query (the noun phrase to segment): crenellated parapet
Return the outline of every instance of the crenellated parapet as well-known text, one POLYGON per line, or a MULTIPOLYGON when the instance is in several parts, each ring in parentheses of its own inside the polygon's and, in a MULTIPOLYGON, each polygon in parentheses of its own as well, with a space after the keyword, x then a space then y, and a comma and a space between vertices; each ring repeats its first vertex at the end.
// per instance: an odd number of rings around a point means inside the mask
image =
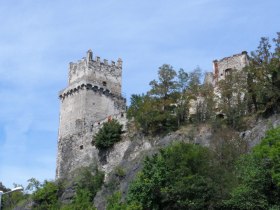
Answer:
POLYGON ((82 59, 77 61, 76 63, 70 62, 69 67, 69 85, 71 85, 82 80, 87 80, 91 83, 93 83, 99 86, 103 86, 110 90, 111 92, 115 92, 115 94, 121 94, 121 88, 122 66, 122 60, 119 58, 117 62, 113 61, 109 62, 105 59, 101 61, 100 57, 96 56, 93 60, 93 54, 90 49, 87 53, 86 57, 82 58, 82 59))

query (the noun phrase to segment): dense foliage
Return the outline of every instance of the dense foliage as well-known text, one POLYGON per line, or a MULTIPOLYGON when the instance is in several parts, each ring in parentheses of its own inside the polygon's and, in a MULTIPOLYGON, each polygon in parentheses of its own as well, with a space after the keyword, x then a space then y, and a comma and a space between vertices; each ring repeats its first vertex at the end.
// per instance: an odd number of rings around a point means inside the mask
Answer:
POLYGON ((212 177, 213 169, 215 167, 208 149, 195 145, 178 143, 161 151, 152 157, 145 160, 143 170, 138 175, 135 181, 130 186, 128 197, 128 202, 135 201, 140 202, 144 209, 206 209, 213 205, 217 192, 215 181, 212 177))
POLYGON ((34 193, 32 197, 37 206, 36 209, 57 209, 58 207, 58 198, 59 186, 55 183, 51 181, 45 181, 40 188, 36 191, 34 193))
POLYGON ((141 210, 143 209, 139 203, 137 202, 132 202, 129 204, 126 203, 121 201, 121 193, 119 192, 117 192, 115 193, 107 199, 107 205, 106 210, 141 210))
POLYGON ((199 68, 187 73, 181 68, 177 73, 171 65, 164 64, 159 68, 158 75, 158 80, 154 80, 150 82, 151 89, 144 95, 131 95, 131 104, 128 110, 128 118, 134 120, 136 128, 146 134, 158 135, 160 133, 165 133, 175 130, 182 124, 190 123, 213 122, 217 116, 221 116, 225 124, 237 130, 243 130, 246 126, 246 116, 257 113, 263 116, 268 116, 280 111, 280 33, 277 33, 277 37, 273 40, 274 48, 273 50, 268 38, 261 38, 260 44, 258 48, 249 58, 249 65, 242 71, 231 70, 225 75, 225 79, 221 80, 215 84, 215 88, 207 82, 202 84, 201 72, 199 68))
POLYGON ((228 201, 225 202, 228 208, 237 209, 280 209, 280 188, 279 177, 280 173, 279 170, 280 131, 280 127, 267 132, 266 136, 259 145, 254 148, 253 152, 240 158, 237 167, 236 173, 239 179, 239 183, 232 192, 231 197, 228 201))
POLYGON ((267 115, 271 113, 278 112, 280 107, 280 61, 280 32, 278 32, 277 37, 273 39, 273 44, 270 43, 269 38, 265 37, 262 37, 259 45, 256 51, 252 53, 250 65, 246 68, 248 75, 248 100, 251 105, 250 108, 257 112, 267 115), (274 46, 274 49, 271 48, 274 46))
POLYGON ((228 144, 220 151, 216 151, 196 145, 181 143, 174 144, 162 150, 157 154, 150 158, 146 158, 143 169, 138 175, 136 179, 131 183, 127 200, 128 203, 133 202, 139 202, 143 209, 247 209, 279 209, 280 205, 279 165, 280 135, 280 127, 275 129, 270 130, 260 144, 255 147, 252 153, 245 155, 236 154, 236 149, 242 149, 242 147, 228 144), (221 152, 223 150, 223 159, 220 158, 221 152))
POLYGON ((103 125, 103 126, 95 135, 92 142, 97 148, 102 149, 106 149, 112 146, 117 142, 121 140, 121 134, 123 133, 122 128, 123 127, 117 120, 113 119, 106 122, 103 125))
MULTIPOLYGON (((268 131, 261 143, 254 147, 251 153, 243 154, 247 151, 241 140, 229 130, 215 134, 216 142, 213 142, 211 147, 207 148, 199 145, 176 142, 150 157, 145 159, 143 168, 130 185, 126 201, 121 198, 121 194, 117 192, 108 198, 107 210, 176 209, 231 209, 242 210, 265 209, 280 209, 280 174, 279 170, 280 148, 280 127, 268 131)), ((71 183, 61 180, 55 182, 47 181, 41 183, 33 178, 29 180, 29 184, 26 190, 34 190, 29 197, 20 192, 12 193, 13 197, 5 197, 2 209, 11 209, 15 206, 23 206, 32 200, 34 209, 45 209, 80 210, 84 209, 94 210, 93 199, 97 192, 103 184, 104 174, 93 167, 80 168, 71 183), (70 204, 62 204, 60 199, 63 191, 70 186, 74 186, 76 193, 70 204)), ((8 191, 5 187, 1 184, 1 190, 8 191)))
MULTIPOLYGON (((1 205, 2 209, 13 209, 17 206, 22 202, 28 198, 28 195, 23 193, 22 191, 16 191, 16 192, 5 194, 2 195, 2 200, 1 205)), ((0 181, 0 191, 1 191, 5 193, 10 191, 12 189, 6 188, 0 181)), ((21 185, 14 184, 14 187, 18 187, 21 185)))
POLYGON ((159 68, 158 74, 159 78, 158 81, 154 80, 150 82, 151 89, 146 95, 131 95, 131 104, 128 110, 127 115, 129 119, 133 119, 138 130, 140 130, 146 134, 153 134, 164 133, 175 130, 184 122, 188 111, 189 101, 185 98, 190 96, 186 96, 186 91, 191 89, 194 91, 198 86, 200 70, 198 69, 189 76, 183 69, 180 69, 178 73, 169 65, 165 64, 159 68))
POLYGON ((74 181, 76 188, 76 194, 71 204, 67 205, 63 207, 63 210, 90 210, 95 209, 92 202, 95 196, 98 191, 102 187, 104 180, 104 173, 95 168, 87 167, 83 167, 79 169, 78 168, 79 173, 75 176, 74 181))
MULTIPOLYGON (((104 173, 100 171, 93 167, 84 167, 77 170, 73 179, 71 180, 45 181, 41 183, 37 180, 33 178, 29 180, 29 185, 27 186, 27 190, 34 190, 31 195, 29 199, 31 199, 33 204, 33 209, 40 210, 51 209, 55 210, 59 209, 68 210, 94 210, 95 208, 92 202, 97 192, 101 187, 103 183, 104 179, 104 173), (60 198, 62 197, 62 193, 69 187, 74 187, 75 191, 75 194, 70 204, 62 204, 60 198)), ((26 203, 30 202, 27 199, 25 202, 26 203)))

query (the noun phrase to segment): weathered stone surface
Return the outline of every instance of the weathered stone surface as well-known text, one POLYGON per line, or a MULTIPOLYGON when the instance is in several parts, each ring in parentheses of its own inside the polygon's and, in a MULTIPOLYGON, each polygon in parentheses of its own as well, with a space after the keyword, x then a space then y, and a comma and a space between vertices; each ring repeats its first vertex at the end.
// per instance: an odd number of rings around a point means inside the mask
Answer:
MULTIPOLYGON (((220 60, 214 60, 213 63, 213 76, 214 82, 217 82, 223 79, 225 79, 226 74, 230 71, 234 70, 238 70, 239 71, 249 64, 248 56, 246 51, 241 52, 243 53, 238 54, 228 57, 226 57, 220 60)), ((209 78, 210 75, 208 75, 208 83, 210 79, 209 78)))
MULTIPOLYGON (((60 115, 60 120, 58 140, 58 150, 57 161, 56 178, 60 178, 67 177, 68 173, 79 167, 88 165, 93 161, 98 159, 98 151, 92 143, 94 133, 98 131, 102 124, 110 119, 115 118, 125 125, 126 121, 125 115, 126 105, 125 100, 122 96, 121 92, 122 62, 119 58, 117 65, 114 61, 109 64, 105 59, 103 63, 98 56, 94 61, 92 58, 92 52, 89 50, 86 57, 76 63, 70 63, 69 72, 69 86, 58 94, 61 102, 60 115)), ((99 163, 97 165, 101 167, 99 163)))
POLYGON ((95 197, 94 202, 98 210, 106 210, 106 201, 108 196, 112 195, 112 191, 120 191, 124 198, 126 194, 130 183, 134 178, 137 173, 142 167, 143 160, 146 156, 150 156, 154 154, 159 151, 159 149, 163 148, 169 145, 173 142, 181 141, 189 143, 201 143, 203 144, 208 142, 211 135, 211 132, 204 126, 197 128, 191 126, 186 129, 184 128, 177 131, 169 134, 163 137, 153 137, 155 138, 141 136, 141 135, 131 138, 127 137, 123 139, 123 141, 118 143, 114 146, 114 150, 112 150, 107 154, 111 161, 113 160, 114 164, 110 165, 110 161, 108 161, 107 170, 106 184, 102 188, 95 197), (120 177, 114 169, 120 168, 126 175, 120 177), (123 153, 122 158, 114 155, 116 154, 120 154, 123 153))
POLYGON ((70 187, 68 187, 63 193, 60 199, 60 201, 64 204, 68 204, 72 202, 73 201, 73 197, 74 197, 76 193, 74 187, 72 186, 70 187))
POLYGON ((265 135, 267 130, 280 126, 280 115, 278 114, 276 115, 274 115, 266 119, 261 118, 257 120, 258 121, 252 123, 251 127, 252 128, 240 133, 240 135, 244 140, 248 141, 249 145, 250 148, 258 144, 265 135))
MULTIPOLYGON (((125 198, 130 183, 134 178, 135 176, 142 168, 143 159, 147 156, 151 156, 163 148, 169 145, 173 142, 181 141, 189 143, 199 144, 205 146, 210 146, 215 134, 209 125, 205 124, 197 126, 191 125, 184 127, 177 131, 169 134, 163 137, 147 138, 149 137, 138 136, 130 138, 126 137, 123 141, 116 144, 113 149, 106 155, 110 156, 110 160, 113 160, 114 164, 110 164, 109 160, 106 166, 107 172, 106 183, 97 194, 94 200, 95 205, 98 210, 106 210, 106 199, 111 195, 113 191, 120 191, 125 198), (113 167, 120 168, 125 172, 125 176, 119 178, 113 167), (114 160, 115 154, 120 154, 123 153, 122 158, 117 156, 115 160, 114 160), (121 146, 125 144, 125 147, 121 146)), ((265 132, 271 128, 280 125, 280 115, 275 115, 267 119, 262 119, 252 122, 251 127, 246 131, 238 133, 249 145, 250 148, 257 144, 265 136, 265 132)))

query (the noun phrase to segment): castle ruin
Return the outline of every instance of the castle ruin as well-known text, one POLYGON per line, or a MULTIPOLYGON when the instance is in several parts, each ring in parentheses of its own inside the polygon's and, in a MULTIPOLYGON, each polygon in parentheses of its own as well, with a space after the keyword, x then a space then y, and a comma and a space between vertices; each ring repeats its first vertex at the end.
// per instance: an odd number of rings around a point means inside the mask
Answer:
POLYGON ((59 132, 58 137, 58 152, 57 159, 56 178, 66 177, 68 173, 79 167, 88 165, 94 160, 98 159, 98 151, 92 142, 92 137, 104 123, 110 119, 115 118, 124 123, 125 119, 126 102, 121 93, 122 71, 122 60, 120 59, 116 62, 113 61, 110 63, 106 60, 101 61, 99 56, 93 59, 93 54, 90 49, 85 57, 76 63, 69 63, 69 72, 68 87, 59 92, 60 104, 59 132))
MULTIPOLYGON (((122 95, 122 90, 121 86, 122 78, 122 60, 120 59, 116 62, 112 61, 110 64, 107 60, 100 61, 100 57, 93 58, 92 50, 89 50, 84 58, 75 63, 69 63, 69 72, 68 87, 59 92, 60 104, 60 112, 58 142, 58 152, 57 159, 56 178, 60 178, 67 177, 68 173, 82 166, 87 166, 93 162, 102 167, 98 155, 98 149, 94 146, 93 137, 96 132, 101 128, 103 123, 113 118, 117 119, 120 123, 125 124, 126 120, 125 114, 126 110, 126 102, 122 95)), ((215 93, 219 96, 217 85, 220 80, 225 79, 226 75, 231 71, 240 71, 249 64, 249 60, 246 50, 245 52, 218 60, 213 60, 213 72, 207 72, 205 76, 204 83, 212 84, 216 90, 215 93)), ((191 101, 190 114, 195 114, 196 110, 197 104, 204 100, 200 95, 196 100, 191 101)))
POLYGON ((246 51, 241 52, 243 53, 236 54, 229 57, 226 57, 219 60, 214 60, 213 63, 213 73, 206 73, 205 82, 210 83, 212 83, 215 87, 218 81, 225 79, 226 75, 235 70, 240 71, 245 67, 249 65, 249 58, 246 51))
MULTIPOLYGON (((204 84, 212 85, 214 88, 214 92, 216 96, 216 101, 217 103, 216 105, 217 107, 221 96, 219 91, 218 82, 226 78, 226 77, 230 72, 239 71, 243 70, 243 68, 249 65, 249 59, 248 55, 246 51, 242 51, 244 52, 227 57, 223 58, 219 60, 214 60, 213 63, 213 71, 211 72, 206 72, 205 75, 204 80, 204 84)), ((190 102, 189 114, 192 115, 196 114, 198 105, 202 103, 204 101, 204 97, 198 95, 196 99, 191 99, 190 102)))

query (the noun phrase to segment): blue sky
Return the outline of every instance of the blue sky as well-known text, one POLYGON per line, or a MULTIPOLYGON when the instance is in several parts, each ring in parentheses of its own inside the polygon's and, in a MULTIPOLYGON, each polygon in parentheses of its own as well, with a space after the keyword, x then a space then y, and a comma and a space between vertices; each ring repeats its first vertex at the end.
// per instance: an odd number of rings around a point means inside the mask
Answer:
POLYGON ((117 0, 78 0, 50 0, 46 1, 26 0, 2 0, 0 4, 0 123, 0 181, 9 188, 14 183, 26 185, 28 178, 34 177, 40 180, 55 178, 56 146, 58 129, 59 109, 58 91, 66 87, 67 83, 68 63, 83 58, 87 50, 91 48, 94 54, 109 60, 123 59, 123 91, 128 99, 132 93, 141 93, 147 91, 149 82, 156 78, 158 67, 165 63, 173 65, 175 69, 183 68, 188 71, 200 66, 203 71, 212 71, 212 60, 238 53, 244 50, 250 51, 255 50, 262 36, 275 37, 277 31, 280 31, 280 0, 185 0, 117 0))

